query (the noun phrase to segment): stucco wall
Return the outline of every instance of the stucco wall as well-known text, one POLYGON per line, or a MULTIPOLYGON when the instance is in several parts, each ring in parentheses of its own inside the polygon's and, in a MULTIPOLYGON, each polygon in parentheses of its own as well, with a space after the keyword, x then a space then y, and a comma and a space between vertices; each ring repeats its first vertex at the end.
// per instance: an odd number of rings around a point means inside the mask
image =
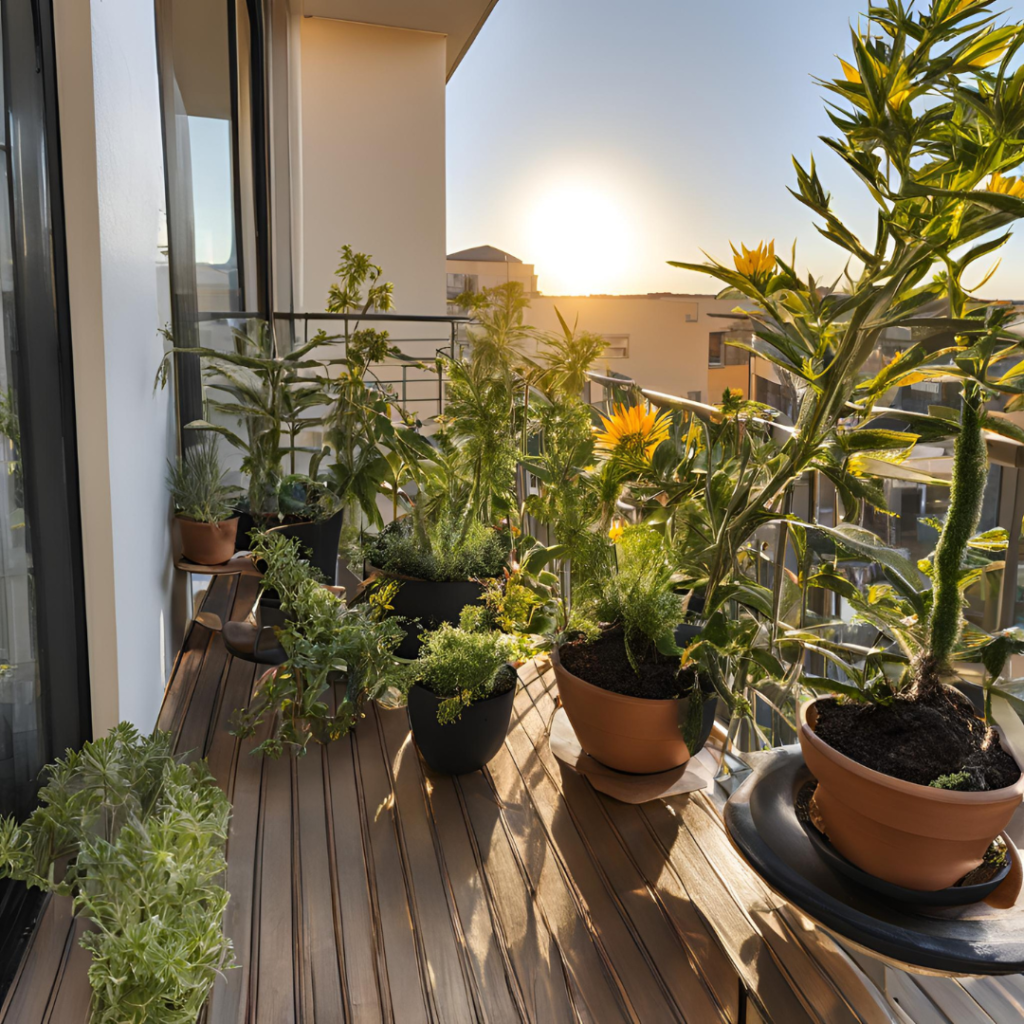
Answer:
POLYGON ((532 326, 545 331, 559 331, 556 307, 571 327, 578 316, 579 329, 605 335, 628 335, 628 358, 599 359, 595 370, 609 369, 632 377, 644 388, 687 398, 689 392, 700 391, 703 401, 717 401, 721 394, 711 395, 709 387, 708 340, 710 332, 723 330, 730 322, 708 315, 712 313, 728 313, 737 306, 734 300, 718 300, 708 295, 662 296, 539 296, 533 298, 526 318, 532 326))
POLYGON ((171 617, 173 573, 170 562, 169 505, 164 483, 165 463, 175 444, 170 393, 152 394, 153 376, 163 348, 156 331, 169 320, 165 278, 158 278, 164 192, 153 4, 124 0, 54 0, 80 468, 87 613, 94 732, 100 735, 119 719, 129 719, 145 730, 153 728, 176 643, 171 617))
POLYGON ((445 37, 430 33, 384 28, 319 18, 301 20, 301 211, 297 214, 301 229, 302 275, 297 289, 296 308, 322 310, 337 262, 337 250, 344 242, 373 255, 395 287, 396 311, 413 314, 444 314, 445 304, 445 37))

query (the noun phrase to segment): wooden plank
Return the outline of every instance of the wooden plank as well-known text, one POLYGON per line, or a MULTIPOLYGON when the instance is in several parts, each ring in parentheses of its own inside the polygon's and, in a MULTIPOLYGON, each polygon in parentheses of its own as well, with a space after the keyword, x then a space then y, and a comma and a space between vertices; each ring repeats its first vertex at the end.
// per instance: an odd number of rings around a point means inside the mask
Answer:
POLYGON ((394 811, 394 794, 377 732, 376 709, 371 707, 353 736, 358 783, 361 789, 361 812, 368 842, 368 881, 385 953, 386 973, 379 976, 382 982, 386 978, 394 1020, 403 1024, 429 1020, 430 995, 424 975, 424 955, 416 929, 414 908, 410 906, 407 883, 398 844, 394 811))
MULTIPOLYGON (((573 984, 577 1011, 586 1008, 588 1017, 597 1020, 640 1020, 622 987, 601 937, 597 935, 591 913, 549 837, 509 749, 504 746, 492 760, 485 771, 501 804, 501 813, 515 845, 519 860, 533 888, 537 904, 557 942, 573 984)), ((600 882, 591 877, 586 880, 587 894, 597 902, 601 899, 594 886, 600 882)), ((662 998, 660 1002, 664 1021, 672 1020, 674 1016, 662 998)), ((604 907, 598 906, 598 914, 609 927, 613 927, 604 907)), ((561 838, 567 847, 571 841, 562 831, 561 838)), ((586 871, 582 859, 578 858, 581 875, 586 871)), ((648 984, 655 989, 655 984, 648 971, 648 984)), ((612 934, 618 951, 619 934, 612 934)))
POLYGON ((91 925, 88 921, 79 918, 75 923, 71 943, 56 995, 46 1019, 46 1024, 88 1024, 91 998, 91 988, 88 978, 88 971, 91 961, 91 954, 79 944, 81 937, 91 925))
POLYGON ((326 753, 320 745, 312 744, 307 756, 297 759, 298 831, 300 867, 298 956, 300 965, 300 990, 303 994, 301 1020, 312 1023, 317 1020, 344 1021, 344 999, 339 948, 339 934, 336 928, 337 877, 332 868, 332 850, 327 824, 325 784, 324 780, 326 753))
POLYGON ((255 971, 255 1012, 249 1011, 256 1024, 294 1024, 297 1018, 295 971, 294 897, 295 883, 293 795, 292 788, 293 759, 284 757, 279 760, 265 759, 263 765, 263 788, 261 796, 259 834, 260 862, 256 881, 259 897, 258 906, 254 905, 255 925, 258 931, 258 947, 252 950, 250 970, 255 971))
POLYGON ((24 966, 10 995, 2 1020, 3 1024, 40 1024, 44 1021, 53 998, 74 938, 74 928, 70 897, 49 897, 25 953, 24 966))
MULTIPOLYGON (((642 823, 637 808, 597 793, 590 784, 574 772, 561 768, 549 749, 547 729, 555 708, 551 683, 538 673, 525 671, 523 693, 533 701, 533 710, 517 706, 517 717, 553 780, 562 783, 564 794, 581 829, 593 849, 602 848, 613 838, 621 847, 630 866, 619 865, 618 897, 631 908, 630 915, 638 925, 644 922, 645 946, 656 961, 665 984, 673 990, 676 1003, 692 1016, 707 1000, 707 988, 713 995, 716 1007, 701 1010, 710 1020, 717 1011, 730 1021, 740 1018, 738 975, 718 944, 713 930, 697 914, 672 872, 664 872, 665 854, 642 823), (670 911, 665 896, 675 904, 670 911)), ((612 857, 600 857, 605 869, 619 860, 613 849, 612 857)))
POLYGON ((813 1019, 790 986, 760 934, 742 907, 727 888, 682 821, 678 808, 659 801, 641 806, 639 810, 648 828, 661 845, 667 858, 666 871, 673 871, 693 907, 712 928, 751 995, 769 1019, 795 1024, 813 1019))
POLYGON ((1018 1024, 1024 1017, 1024 993, 1014 991, 1005 978, 964 978, 959 981, 978 1003, 1000 1024, 1018 1024))
POLYGON ((781 906, 779 912, 790 930, 819 965, 823 972, 841 992, 860 1020, 868 1024, 894 1024, 896 1019, 883 993, 847 952, 838 945, 826 931, 818 926, 789 903, 781 906))
POLYGON ((887 995, 908 1018, 916 1024, 968 1024, 961 1021, 952 1021, 938 1010, 922 989, 918 987, 913 978, 905 972, 886 967, 885 972, 887 995))
POLYGON ((470 823, 472 844, 500 931, 500 938, 514 972, 529 1021, 571 1021, 576 1019, 567 983, 567 969, 547 922, 536 906, 533 888, 520 862, 502 816, 501 806, 492 788, 479 772, 458 777, 455 783, 466 820, 470 823))
POLYGON ((435 1018, 448 1024, 478 1020, 476 1009, 481 1003, 467 955, 458 916, 454 911, 439 859, 439 844, 427 808, 419 756, 410 734, 406 709, 386 710, 378 708, 376 716, 382 749, 387 759, 395 798, 394 815, 415 916, 415 929, 421 937, 435 1018))
POLYGON ((347 1019, 357 1024, 381 1024, 386 1014, 390 1020, 390 1002, 387 992, 384 952, 371 895, 367 866, 364 819, 357 783, 354 761, 353 738, 348 736, 327 747, 327 796, 328 828, 333 841, 333 862, 337 876, 337 909, 340 931, 340 951, 347 1002, 347 1019))
POLYGON ((729 889, 742 903, 772 951, 790 977, 793 988, 818 1017, 833 1024, 856 1024, 858 1018, 848 1004, 843 994, 821 970, 778 913, 780 903, 742 859, 729 841, 720 817, 708 799, 700 796, 683 802, 681 818, 721 879, 723 887, 729 889))
POLYGON ((955 979, 921 975, 915 975, 910 978, 918 987, 928 995, 934 1005, 952 1021, 970 1021, 974 1024, 993 1024, 992 1018, 972 996, 955 979))
POLYGON ((466 953, 475 977, 480 1018, 490 1024, 515 1024, 529 1020, 525 1000, 506 947, 507 940, 474 851, 470 825, 465 817, 457 788, 452 777, 435 774, 424 764, 420 764, 424 775, 424 786, 439 843, 442 868, 455 905, 466 953))
POLYGON ((698 969, 648 890, 648 883, 624 848, 587 780, 571 771, 560 772, 548 746, 545 724, 526 689, 519 692, 515 706, 516 723, 506 741, 530 789, 535 805, 546 790, 562 798, 562 804, 553 798, 550 821, 538 805, 550 835, 558 842, 560 833, 567 835, 569 844, 557 843, 575 884, 581 889, 603 940, 608 944, 619 930, 611 916, 602 921, 594 909, 605 902, 586 893, 587 857, 610 898, 605 913, 617 912, 625 927, 614 950, 609 946, 610 958, 642 1020, 655 1019, 654 1013, 704 1021, 737 1019, 738 977, 733 973, 731 1015, 715 1001, 698 969), (651 1005, 651 996, 660 990, 666 1006, 651 1005), (570 820, 574 828, 563 827, 570 820))

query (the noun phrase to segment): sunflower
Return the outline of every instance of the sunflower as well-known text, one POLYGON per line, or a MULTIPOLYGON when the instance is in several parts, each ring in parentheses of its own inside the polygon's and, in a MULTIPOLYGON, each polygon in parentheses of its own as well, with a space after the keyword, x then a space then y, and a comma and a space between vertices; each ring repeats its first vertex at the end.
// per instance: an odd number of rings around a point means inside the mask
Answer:
POLYGON ((643 462, 648 462, 659 444, 669 436, 670 414, 664 413, 658 415, 641 405, 632 406, 616 405, 611 417, 600 416, 605 430, 596 432, 595 449, 607 458, 618 458, 643 462))
POLYGON ((987 186, 987 191, 995 193, 1005 194, 1020 198, 1024 196, 1024 179, 1017 177, 1005 177, 994 171, 987 186))
POLYGON ((774 240, 767 243, 761 242, 756 248, 752 250, 741 244, 742 253, 738 252, 733 244, 731 246, 734 256, 734 262, 738 272, 753 280, 770 277, 775 270, 774 240))

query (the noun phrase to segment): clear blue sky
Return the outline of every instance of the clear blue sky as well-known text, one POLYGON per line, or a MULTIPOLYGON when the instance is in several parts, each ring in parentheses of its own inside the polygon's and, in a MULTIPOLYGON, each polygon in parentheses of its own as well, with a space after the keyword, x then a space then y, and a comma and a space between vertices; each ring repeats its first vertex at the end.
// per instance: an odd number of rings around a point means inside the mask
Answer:
MULTIPOLYGON (((868 3, 862 0, 500 0, 447 88, 448 251, 490 243, 536 265, 542 292, 713 291, 711 280, 665 266, 666 259, 701 261, 701 248, 724 259, 730 240, 749 244, 771 237, 784 252, 798 239, 798 264, 824 277, 840 273, 843 263, 785 188, 794 182, 790 155, 818 157, 819 171, 841 214, 866 230, 875 216, 860 187, 817 139, 831 129, 814 76, 835 77, 840 71, 835 55, 850 57, 849 24, 868 3)), ((1024 224, 1004 251, 1002 268, 985 289, 986 295, 1024 299, 1024 224)), ((1024 0, 1004 3, 1008 15, 1024 20, 1024 0)))

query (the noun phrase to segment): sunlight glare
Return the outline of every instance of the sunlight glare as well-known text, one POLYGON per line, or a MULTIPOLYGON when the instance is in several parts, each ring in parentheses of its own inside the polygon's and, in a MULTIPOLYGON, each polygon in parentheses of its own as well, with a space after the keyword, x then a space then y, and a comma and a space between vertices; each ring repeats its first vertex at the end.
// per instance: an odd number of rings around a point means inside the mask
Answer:
POLYGON ((546 189, 531 211, 528 224, 529 258, 536 266, 541 290, 548 294, 589 294, 612 293, 622 290, 621 283, 633 259, 634 231, 621 205, 614 200, 606 189, 576 182, 567 182, 546 189))

